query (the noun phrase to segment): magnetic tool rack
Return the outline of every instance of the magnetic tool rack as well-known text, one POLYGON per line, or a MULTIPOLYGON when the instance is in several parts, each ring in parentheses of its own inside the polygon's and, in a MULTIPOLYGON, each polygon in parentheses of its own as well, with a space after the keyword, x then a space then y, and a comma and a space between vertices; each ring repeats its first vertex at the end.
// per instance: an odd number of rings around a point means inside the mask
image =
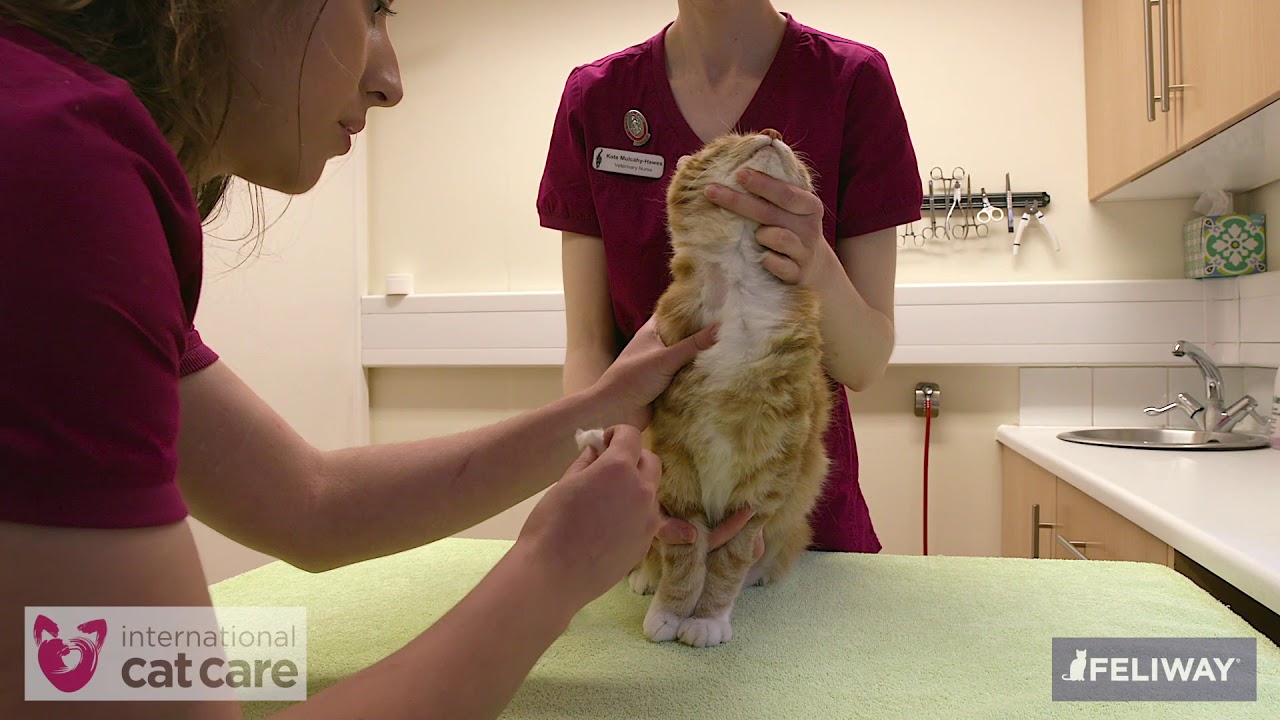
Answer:
MULTIPOLYGON (((1051 197, 1049 193, 1044 191, 1012 192, 1012 205, 1015 210, 1025 209, 1029 203, 1035 202, 1042 209, 1050 204, 1051 197)), ((930 195, 926 193, 923 197, 921 208, 922 212, 928 212, 930 208, 930 201, 932 197, 934 210, 944 210, 950 207, 954 199, 954 193, 946 193, 930 195)), ((980 210, 983 206, 981 192, 963 194, 961 200, 956 204, 956 208, 966 210, 980 210)), ((1003 190, 987 191, 988 197, 992 205, 1004 209, 1006 205, 1006 195, 1003 190)))

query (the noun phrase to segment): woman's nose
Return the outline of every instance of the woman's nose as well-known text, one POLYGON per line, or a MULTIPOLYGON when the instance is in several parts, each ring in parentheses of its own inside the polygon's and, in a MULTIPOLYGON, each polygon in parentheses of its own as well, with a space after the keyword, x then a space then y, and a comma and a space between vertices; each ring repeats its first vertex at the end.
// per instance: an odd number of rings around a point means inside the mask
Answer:
POLYGON ((405 94, 395 51, 388 38, 383 41, 371 49, 371 55, 366 69, 365 86, 366 93, 372 98, 371 104, 376 106, 391 107, 400 103, 405 94))

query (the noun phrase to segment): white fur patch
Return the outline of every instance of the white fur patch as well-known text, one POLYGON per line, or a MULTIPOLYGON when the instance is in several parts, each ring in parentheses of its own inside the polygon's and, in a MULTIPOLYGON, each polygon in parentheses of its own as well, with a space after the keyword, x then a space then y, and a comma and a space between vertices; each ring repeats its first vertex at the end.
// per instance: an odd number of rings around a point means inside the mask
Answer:
POLYGON ((741 479, 734 471, 735 466, 733 459, 738 454, 729 439, 718 433, 713 433, 705 439, 704 451, 696 460, 702 494, 703 509, 707 514, 709 523, 715 525, 725 518, 731 494, 738 485, 741 479))
POLYGON ((642 563, 641 566, 631 572, 628 577, 628 583, 631 588, 636 594, 645 595, 652 594, 656 589, 658 578, 652 576, 648 569, 648 563, 642 563))
POLYGON ((735 240, 725 251, 702 260, 715 266, 714 282, 704 290, 704 326, 720 322, 717 344, 700 354, 696 362, 708 371, 710 383, 727 383, 740 371, 743 364, 762 357, 768 352, 772 338, 776 336, 788 314, 787 289, 778 279, 761 266, 763 251, 754 238, 758 223, 742 219, 732 223, 731 233, 735 240))
POLYGON ((604 441, 605 429, 580 430, 580 429, 575 432, 575 438, 579 452, 589 446, 595 448, 598 453, 603 453, 606 449, 604 441))
POLYGON ((671 612, 655 598, 651 603, 644 619, 643 628, 646 636, 653 642, 666 642, 676 639, 681 623, 681 618, 671 612))
POLYGON ((733 635, 732 627, 727 615, 721 617, 709 618, 687 618, 680 624, 677 634, 680 642, 690 646, 702 648, 713 647, 729 642, 733 635))

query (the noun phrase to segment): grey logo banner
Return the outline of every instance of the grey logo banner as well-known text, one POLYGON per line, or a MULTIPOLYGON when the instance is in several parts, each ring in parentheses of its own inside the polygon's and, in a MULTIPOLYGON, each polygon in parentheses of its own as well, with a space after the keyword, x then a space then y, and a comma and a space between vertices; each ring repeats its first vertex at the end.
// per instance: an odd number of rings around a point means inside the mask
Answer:
POLYGON ((1052 638, 1053 695, 1053 701, 1256 701, 1257 647, 1256 638, 1052 638))

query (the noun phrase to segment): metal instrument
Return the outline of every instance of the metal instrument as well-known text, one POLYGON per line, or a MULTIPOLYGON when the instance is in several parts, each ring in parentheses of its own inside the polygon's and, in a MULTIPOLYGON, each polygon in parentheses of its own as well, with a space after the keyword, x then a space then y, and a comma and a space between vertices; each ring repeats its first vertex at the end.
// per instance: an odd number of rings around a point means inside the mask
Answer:
POLYGON ((925 243, 925 239, 914 231, 914 222, 911 222, 898 237, 899 239, 897 244, 899 248, 903 248, 907 247, 907 238, 911 238, 911 243, 916 247, 923 247, 925 243))

